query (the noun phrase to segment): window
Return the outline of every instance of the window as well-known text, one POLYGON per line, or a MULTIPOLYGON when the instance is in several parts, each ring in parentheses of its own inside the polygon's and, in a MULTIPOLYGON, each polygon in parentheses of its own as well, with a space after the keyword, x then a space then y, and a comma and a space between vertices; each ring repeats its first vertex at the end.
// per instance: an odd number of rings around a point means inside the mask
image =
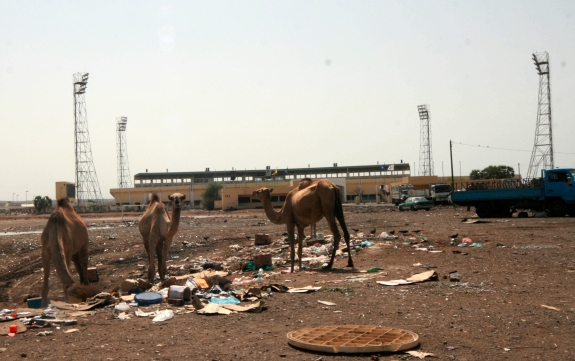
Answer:
POLYGON ((549 175, 549 181, 552 182, 567 182, 567 173, 565 172, 550 172, 549 175))

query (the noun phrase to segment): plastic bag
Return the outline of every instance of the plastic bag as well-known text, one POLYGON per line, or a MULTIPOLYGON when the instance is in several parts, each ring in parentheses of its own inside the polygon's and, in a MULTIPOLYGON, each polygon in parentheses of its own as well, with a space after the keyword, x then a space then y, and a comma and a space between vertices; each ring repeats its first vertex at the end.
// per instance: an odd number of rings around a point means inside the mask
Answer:
POLYGON ((163 311, 158 311, 156 316, 154 317, 152 321, 155 322, 160 322, 168 320, 173 318, 174 314, 172 310, 161 310, 163 311))
POLYGON ((120 302, 122 303, 116 304, 114 308, 116 312, 124 312, 129 310, 130 306, 125 302, 120 302))
POLYGON ((240 304, 240 301, 236 298, 234 296, 230 296, 228 297, 223 298, 221 297, 213 297, 211 298, 209 303, 218 304, 240 304))

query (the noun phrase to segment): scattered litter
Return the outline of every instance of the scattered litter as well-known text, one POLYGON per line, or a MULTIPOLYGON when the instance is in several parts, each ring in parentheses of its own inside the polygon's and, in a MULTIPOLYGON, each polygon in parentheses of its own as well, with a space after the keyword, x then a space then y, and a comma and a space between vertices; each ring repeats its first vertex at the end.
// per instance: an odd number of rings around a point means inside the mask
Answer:
POLYGON ((152 321, 155 322, 159 322, 166 321, 173 318, 174 314, 172 310, 161 310, 163 311, 158 311, 156 316, 154 317, 152 321))
POLYGON ((471 219, 465 218, 461 221, 464 223, 472 224, 479 223, 490 223, 492 222, 484 220, 476 219, 471 219))
POLYGON ((437 278, 436 272, 432 270, 416 274, 404 280, 400 279, 401 280, 378 281, 376 282, 379 284, 390 286, 404 285, 414 283, 424 282, 433 278, 437 278))
POLYGON ((552 306, 544 305, 542 305, 540 306, 548 309, 557 311, 561 311, 560 309, 552 306))
POLYGON ((406 351, 409 355, 423 359, 428 356, 430 357, 434 357, 435 355, 432 353, 428 353, 420 351, 415 351, 411 350, 413 351, 406 351))
POLYGON ((221 305, 211 303, 206 305, 201 309, 196 311, 199 314, 223 314, 227 315, 232 313, 232 311, 225 308, 221 305))
POLYGON ((449 280, 453 282, 459 282, 460 280, 460 276, 457 271, 453 271, 449 273, 449 280))
POLYGON ((336 304, 332 302, 318 300, 318 303, 323 304, 329 306, 335 306, 336 304))
POLYGON ((469 246, 472 247, 480 248, 484 246, 483 245, 479 243, 473 243, 469 246))
POLYGON ((462 242, 465 243, 473 243, 473 240, 471 238, 467 237, 466 237, 462 239, 462 242))
POLYGON ((321 287, 305 286, 307 287, 297 288, 291 288, 286 292, 291 293, 306 293, 318 291, 323 287, 319 286, 321 287))
POLYGON ((237 305, 240 304, 240 301, 236 298, 234 296, 230 296, 228 297, 213 297, 211 298, 209 303, 212 304, 233 304, 237 305))
POLYGON ((80 330, 76 328, 72 328, 74 329, 69 329, 63 332, 66 334, 70 333, 79 332, 80 330))
POLYGON ((135 315, 138 317, 147 317, 156 316, 156 312, 155 311, 149 312, 145 312, 141 310, 140 311, 139 307, 137 311, 135 311, 135 315))
POLYGON ((115 305, 114 308, 116 312, 124 312, 129 310, 130 306, 125 302, 121 302, 121 303, 115 305))
POLYGON ((54 333, 52 332, 54 331, 40 331, 42 332, 38 332, 37 335, 40 336, 48 336, 54 333))

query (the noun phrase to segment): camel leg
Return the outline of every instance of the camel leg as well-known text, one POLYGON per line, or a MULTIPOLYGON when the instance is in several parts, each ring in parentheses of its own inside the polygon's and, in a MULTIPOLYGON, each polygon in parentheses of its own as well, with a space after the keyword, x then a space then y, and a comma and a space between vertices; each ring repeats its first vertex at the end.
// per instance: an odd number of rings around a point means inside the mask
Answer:
MULTIPOLYGON (((154 235, 150 235, 149 239, 148 250, 148 258, 149 262, 148 273, 148 281, 152 283, 153 283, 156 272, 154 255, 155 256, 154 250, 156 250, 159 239, 159 236, 154 235)), ((158 258, 160 258, 160 256, 158 253, 158 258)))
POLYGON ((331 269, 333 265, 337 249, 338 249, 341 236, 335 221, 335 218, 331 217, 328 220, 327 216, 326 219, 328 221, 329 225, 334 237, 334 246, 330 260, 327 266, 328 269, 331 269))
POLYGON ((74 262, 75 266, 80 278, 81 284, 85 285, 89 285, 88 272, 87 270, 88 266, 88 247, 87 242, 78 252, 72 256, 72 261, 74 262))
POLYGON ((298 231, 298 255, 299 265, 299 269, 302 270, 302 258, 303 240, 305 239, 304 228, 303 226, 297 225, 298 231))
POLYGON ((350 235, 347 228, 343 214, 343 210, 342 208, 338 211, 336 211, 336 216, 342 229, 344 234, 344 238, 348 249, 348 263, 347 267, 354 268, 354 265, 351 254, 350 239, 350 235))
POLYGON ((43 270, 43 274, 44 280, 43 278, 42 299, 42 308, 46 308, 48 305, 49 280, 50 272, 50 256, 43 253, 42 258, 43 270))
POLYGON ((295 236, 294 238, 295 225, 291 224, 289 224, 288 226, 287 224, 288 238, 290 246, 290 250, 291 268, 291 272, 294 273, 295 253, 295 236))
POLYGON ((161 245, 161 249, 158 254, 161 254, 162 258, 160 263, 160 258, 158 261, 158 266, 160 275, 160 279, 163 281, 165 278, 166 273, 167 275, 167 260, 169 252, 169 249, 171 245, 171 239, 169 240, 165 240, 158 245, 159 249, 161 245))

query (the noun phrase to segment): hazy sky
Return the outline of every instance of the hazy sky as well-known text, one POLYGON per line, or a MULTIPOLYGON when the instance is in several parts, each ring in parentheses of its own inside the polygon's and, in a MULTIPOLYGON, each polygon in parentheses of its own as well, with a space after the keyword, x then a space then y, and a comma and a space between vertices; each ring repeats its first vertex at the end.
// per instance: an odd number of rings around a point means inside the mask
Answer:
POLYGON ((526 175, 534 140, 539 79, 531 57, 533 52, 548 51, 550 56, 553 133, 556 166, 575 166, 575 100, 575 1, 241 1, 32 1, 0 0, 0 119, 1 123, 0 200, 24 199, 39 195, 55 197, 55 181, 74 181, 74 146, 73 73, 90 72, 86 101, 92 153, 103 197, 110 198, 109 189, 117 187, 116 117, 128 116, 126 135, 131 176, 139 172, 187 171, 244 169, 314 167, 407 162, 419 169, 420 127, 417 105, 430 104, 433 159, 436 175, 449 174, 449 141, 520 150, 510 151, 455 145, 453 151, 455 174, 464 173, 491 165, 509 165, 526 175))

